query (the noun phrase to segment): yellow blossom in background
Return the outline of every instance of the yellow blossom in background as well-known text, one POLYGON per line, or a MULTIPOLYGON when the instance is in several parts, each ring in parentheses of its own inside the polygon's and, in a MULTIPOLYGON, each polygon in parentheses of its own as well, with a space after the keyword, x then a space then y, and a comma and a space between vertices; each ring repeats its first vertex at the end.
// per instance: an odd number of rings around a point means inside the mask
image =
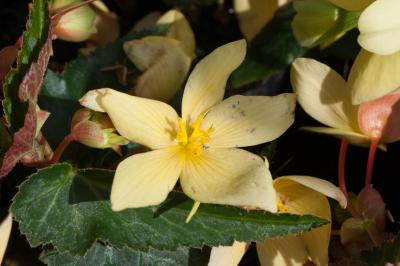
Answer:
POLYGON ((264 1, 256 0, 234 0, 233 4, 234 6, 235 13, 238 19, 240 30, 247 40, 252 40, 261 30, 273 17, 277 9, 281 6, 285 4, 291 0, 262 0, 264 1))
POLYGON ((157 25, 166 25, 169 27, 166 36, 149 36, 138 40, 134 40, 124 43, 124 49, 129 59, 135 64, 137 68, 143 72, 141 76, 137 79, 135 87, 130 92, 130 94, 142 97, 164 101, 169 101, 175 94, 186 77, 190 68, 191 61, 195 53, 195 40, 194 35, 188 22, 185 18, 182 13, 176 10, 170 10, 157 20, 157 25))
MULTIPOLYGON (((398 109, 396 104, 399 99, 399 94, 388 95, 370 103, 366 103, 358 106, 351 103, 351 99, 352 89, 346 81, 336 72, 327 66, 313 59, 300 58, 293 61, 291 72, 291 82, 294 89, 297 94, 297 99, 304 110, 312 117, 328 127, 304 127, 305 130, 319 133, 332 135, 341 139, 345 139, 355 145, 368 146, 372 139, 377 139, 385 143, 396 141, 399 138, 396 127, 397 119, 391 118, 392 112, 398 109)), ((351 72, 357 72, 357 62, 352 68, 351 72)))
POLYGON ((331 3, 337 6, 346 10, 355 11, 361 11, 365 9, 367 7, 373 2, 376 0, 329 0, 331 3))
POLYGON ((107 112, 119 133, 125 138, 148 147, 154 151, 134 155, 121 162, 117 168, 111 192, 111 205, 113 210, 118 211, 125 209, 159 204, 164 201, 179 179, 184 193, 197 202, 236 205, 252 206, 276 212, 275 194, 272 185, 272 178, 263 160, 254 154, 238 148, 260 144, 278 138, 294 121, 295 94, 282 94, 274 97, 262 96, 232 96, 222 101, 227 80, 232 71, 238 67, 244 59, 246 51, 246 42, 241 40, 221 46, 200 61, 189 76, 184 92, 182 103, 182 114, 181 118, 172 107, 162 102, 128 95, 111 89, 101 89, 88 92, 81 100, 82 105, 97 111, 107 112))
MULTIPOLYGON (((331 217, 330 207, 327 197, 329 197, 337 200, 344 209, 346 206, 346 198, 339 188, 327 181, 313 177, 305 176, 284 176, 272 181, 277 194, 278 213, 290 213, 300 215, 314 215, 330 221, 331 217)), ((315 265, 328 265, 328 251, 331 229, 331 223, 298 235, 290 235, 280 238, 268 238, 263 241, 257 242, 257 251, 260 262, 262 266, 266 266, 270 265, 279 266, 285 265, 290 266, 304 265, 308 260, 312 261, 315 265)), ((233 246, 229 247, 215 247, 212 249, 209 266, 234 266, 238 264, 246 251, 248 244, 241 242, 234 242, 233 246)))

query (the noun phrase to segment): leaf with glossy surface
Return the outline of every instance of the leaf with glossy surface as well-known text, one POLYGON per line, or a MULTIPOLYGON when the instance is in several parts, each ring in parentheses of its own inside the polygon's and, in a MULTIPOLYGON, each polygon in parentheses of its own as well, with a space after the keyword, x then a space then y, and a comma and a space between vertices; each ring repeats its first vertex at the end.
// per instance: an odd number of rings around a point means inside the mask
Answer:
POLYGON ((230 245, 234 240, 250 242, 263 239, 267 237, 275 237, 300 233, 325 224, 325 220, 311 216, 298 216, 287 214, 273 214, 262 211, 253 211, 249 212, 239 208, 202 204, 190 223, 185 225, 184 221, 192 206, 193 202, 181 193, 171 193, 166 201, 160 206, 131 209, 120 212, 113 212, 108 201, 101 201, 81 202, 77 204, 69 204, 70 187, 74 179, 83 174, 88 176, 88 172, 97 171, 96 178, 106 177, 110 175, 109 171, 102 172, 98 170, 74 170, 72 166, 64 163, 40 170, 29 178, 20 188, 19 192, 14 199, 11 210, 19 224, 21 232, 25 234, 32 247, 51 243, 61 252, 70 252, 74 254, 84 254, 96 240, 104 241, 118 248, 129 247, 145 251, 150 247, 158 249, 175 250, 179 247, 188 246, 200 248, 204 245, 214 246, 221 245, 230 245))

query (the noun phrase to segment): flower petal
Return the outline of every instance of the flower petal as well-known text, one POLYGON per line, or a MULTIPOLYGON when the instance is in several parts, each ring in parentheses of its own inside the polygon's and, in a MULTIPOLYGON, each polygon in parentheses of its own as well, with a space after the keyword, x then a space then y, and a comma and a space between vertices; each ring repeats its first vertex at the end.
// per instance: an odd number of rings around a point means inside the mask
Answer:
POLYGON ((299 236, 290 235, 285 237, 274 239, 270 238, 265 240, 261 242, 257 242, 257 251, 261 266, 275 266, 279 265, 292 266, 303 266, 306 261, 307 263, 308 254, 305 245, 299 236))
MULTIPOLYGON (((287 212, 300 215, 311 214, 331 221, 331 216, 329 203, 325 195, 313 189, 317 187, 326 193, 333 187, 328 189, 327 184, 321 185, 322 181, 310 180, 310 178, 300 177, 294 179, 286 177, 282 177, 274 180, 274 186, 287 212), (311 186, 314 188, 311 188, 307 186, 311 186)), ((307 250, 313 262, 318 265, 327 265, 328 261, 328 248, 330 236, 331 225, 328 224, 305 233, 301 234, 300 237, 304 243, 307 250)), ((329 194, 332 194, 330 190, 329 194)))
POLYGON ((182 103, 182 117, 187 123, 191 124, 203 113, 213 106, 222 101, 225 91, 226 82, 231 73, 241 64, 244 59, 246 51, 246 40, 240 40, 226 44, 216 49, 197 64, 189 77, 185 88, 182 103))
POLYGON ((156 25, 170 25, 166 36, 177 40, 181 43, 187 55, 192 59, 195 55, 195 37, 190 25, 188 21, 180 11, 172 9, 159 18, 156 25))
POLYGON ((13 215, 9 214, 8 215, 2 222, 0 226, 0 263, 2 262, 5 252, 7 248, 8 242, 10 237, 12 226, 12 216, 13 215))
POLYGON ((386 0, 384 1, 376 1, 366 8, 361 15, 358 22, 358 26, 360 33, 358 40, 359 44, 365 49, 372 52, 383 55, 388 55, 400 50, 400 17, 397 12, 400 8, 400 2, 397 0, 386 0))
POLYGON ((257 207, 273 212, 277 210, 276 196, 275 191, 272 185, 272 178, 268 168, 261 158, 253 154, 243 150, 237 149, 217 149, 210 148, 202 151, 201 155, 188 156, 180 179, 183 190, 188 196, 197 201, 205 203, 210 203, 257 207))
POLYGON ((234 266, 238 265, 249 246, 249 244, 244 242, 242 242, 234 241, 233 245, 231 246, 223 246, 213 247, 211 251, 210 258, 208 265, 209 266, 234 266))
POLYGON ((236 95, 229 98, 212 108, 206 115, 202 124, 202 128, 207 129, 212 127, 213 131, 210 135, 210 142, 207 144, 211 147, 240 147, 256 145, 270 141, 275 139, 284 133, 294 121, 294 110, 296 102, 295 94, 286 93, 276 96, 246 96, 236 95))
POLYGON ((301 58, 295 60, 291 69, 291 82, 294 89, 297 94, 297 99, 304 110, 315 119, 322 123, 331 127, 346 130, 353 131, 358 128, 357 123, 357 107, 350 104, 350 90, 347 89, 346 83, 339 74, 326 65, 312 59, 301 58))
POLYGON ((169 101, 179 89, 189 70, 191 62, 191 58, 184 52, 180 42, 170 38, 158 36, 149 36, 138 40, 134 40, 124 43, 124 49, 129 58, 138 68, 144 72, 138 79, 132 93, 138 96, 163 101, 169 101))
POLYGON ((105 88, 96 90, 89 91, 80 101, 82 105, 93 110, 107 112, 120 135, 132 141, 146 146, 152 149, 163 148, 174 144, 174 133, 177 128, 178 115, 173 108, 166 104, 158 101, 133 96, 110 89, 105 88))
POLYGON ((337 6, 346 10, 355 11, 360 11, 364 9, 373 2, 376 0, 350 0, 352 1, 346 0, 329 0, 331 3, 337 6))
POLYGON ((372 53, 362 49, 358 55, 353 65, 349 75, 348 85, 352 90, 352 100, 353 104, 359 104, 377 99, 385 95, 386 95, 400 87, 400 77, 398 74, 400 71, 400 52, 385 56, 372 53))
POLYGON ((268 22, 273 16, 278 7, 278 0, 266 0, 262 1, 256 0, 234 0, 234 10, 239 22, 239 26, 242 33, 249 41, 254 38, 257 34, 268 22))
POLYGON ((134 208, 150 206, 159 204, 165 200, 168 194, 173 188, 177 181, 182 170, 184 158, 180 156, 180 151, 176 148, 167 148, 134 155, 122 161, 117 167, 111 191, 111 206, 114 211, 120 211, 129 208, 134 208))
POLYGON ((335 129, 336 128, 318 127, 301 127, 302 130, 308 131, 316 133, 323 134, 331 135, 339 139, 344 139, 348 141, 350 143, 357 146, 368 147, 369 147, 370 143, 370 138, 360 133, 355 132, 347 130, 335 129))

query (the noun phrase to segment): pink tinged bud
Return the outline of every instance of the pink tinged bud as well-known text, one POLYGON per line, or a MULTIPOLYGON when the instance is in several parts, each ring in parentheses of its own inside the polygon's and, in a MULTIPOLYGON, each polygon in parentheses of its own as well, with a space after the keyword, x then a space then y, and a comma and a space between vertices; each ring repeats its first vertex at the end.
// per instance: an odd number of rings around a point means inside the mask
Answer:
MULTIPOLYGON (((56 22, 53 28, 53 33, 59 38, 66 41, 79 42, 87 40, 96 32, 95 21, 96 15, 94 11, 88 6, 82 6, 63 15, 56 22)), ((56 13, 64 8, 73 4, 82 2, 78 0, 57 0, 52 2, 51 9, 51 13, 56 13)))
POLYGON ((371 102, 360 104, 358 112, 358 121, 360 129, 364 134, 369 136, 372 138, 380 139, 383 142, 388 143, 396 141, 400 139, 400 94, 390 94, 392 95, 387 95, 371 102))

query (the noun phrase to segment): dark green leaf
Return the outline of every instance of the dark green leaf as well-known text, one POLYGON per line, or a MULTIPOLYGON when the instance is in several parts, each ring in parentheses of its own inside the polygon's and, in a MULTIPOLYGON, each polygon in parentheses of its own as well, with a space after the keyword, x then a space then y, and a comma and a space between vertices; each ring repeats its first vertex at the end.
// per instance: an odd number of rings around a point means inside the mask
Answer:
POLYGON ((294 38, 291 26, 291 22, 295 14, 291 4, 289 4, 279 9, 274 17, 252 41, 249 45, 248 52, 245 60, 242 64, 231 76, 231 82, 233 87, 239 87, 254 81, 260 80, 268 75, 287 67, 293 60, 305 54, 309 49, 300 46, 294 38))
POLYGON ((275 237, 303 232, 322 225, 327 222, 319 218, 310 216, 298 216, 286 214, 277 215, 261 211, 246 211, 238 208, 203 204, 189 224, 185 224, 184 221, 192 206, 193 202, 181 193, 170 193, 169 197, 163 205, 144 208, 131 209, 120 212, 113 212, 108 201, 101 201, 81 202, 77 204, 69 204, 69 198, 71 185, 74 179, 83 174, 88 181, 92 171, 97 171, 96 179, 105 178, 110 175, 110 171, 90 170, 75 171, 71 165, 64 163, 40 170, 29 178, 21 187, 13 202, 11 210, 19 224, 21 232, 25 235, 32 246, 44 245, 51 243, 61 252, 84 254, 97 239, 109 243, 118 248, 127 247, 145 251, 150 247, 162 250, 173 250, 183 246, 201 247, 205 245, 211 246, 232 244, 233 240, 246 241, 253 241, 260 240, 266 237, 275 237))
POLYGON ((120 250, 115 248, 98 243, 95 243, 84 256, 75 256, 68 254, 61 254, 54 250, 46 250, 41 254, 40 259, 48 265, 53 266, 111 266, 109 265, 118 266, 134 265, 139 266, 155 265, 172 266, 189 266, 189 248, 180 248, 175 251, 163 251, 151 249, 147 252, 143 252, 125 248, 120 250))
POLYGON ((374 248, 373 250, 367 251, 362 251, 362 260, 370 266, 384 266, 389 264, 387 263, 391 263, 395 265, 400 262, 400 235, 390 241, 385 242, 379 247, 374 248))

